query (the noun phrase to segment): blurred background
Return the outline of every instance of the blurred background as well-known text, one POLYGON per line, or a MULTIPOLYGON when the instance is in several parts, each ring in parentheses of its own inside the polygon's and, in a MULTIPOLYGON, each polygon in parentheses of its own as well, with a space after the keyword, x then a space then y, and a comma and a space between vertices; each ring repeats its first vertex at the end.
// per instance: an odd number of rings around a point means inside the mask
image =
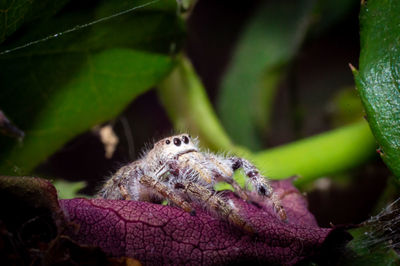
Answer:
MULTIPOLYGON (((135 23, 125 27, 127 31, 140 25, 146 25, 148 16, 158 16, 159 12, 166 12, 175 22, 160 20, 152 29, 138 36, 146 41, 126 45, 116 42, 105 48, 133 45, 136 50, 168 54, 173 57, 185 54, 190 60, 222 125, 232 142, 253 152, 266 150, 345 126, 363 119, 363 109, 357 93, 349 63, 358 66, 359 48, 359 0, 323 1, 300 0, 292 1, 248 1, 244 2, 199 0, 195 3, 183 2, 178 8, 172 0, 169 5, 158 7, 158 3, 143 8, 149 13, 139 10, 122 16, 131 16, 135 23), (147 40, 149 33, 162 37, 147 40), (157 45, 146 46, 147 41, 157 45)), ((118 107, 123 111, 110 120, 100 122, 98 126, 72 137, 67 143, 31 171, 31 175, 45 177, 52 180, 83 181, 87 182, 64 186, 81 195, 89 196, 94 194, 103 181, 124 164, 139 158, 144 147, 161 137, 172 134, 178 130, 161 95, 163 88, 158 81, 151 83, 151 88, 139 92, 136 98, 118 107), (109 159, 105 155, 105 146, 100 137, 100 128, 110 124, 119 141, 109 159)), ((355 167, 338 170, 311 180, 298 186, 309 200, 310 210, 316 217, 320 225, 359 223, 379 211, 396 188, 389 171, 376 154, 374 145, 366 144, 369 154, 355 167)), ((85 4, 67 0, 60 8, 48 16, 65 19, 61 28, 66 29, 94 21, 95 17, 85 14, 94 8, 99 15, 102 6, 108 16, 137 5, 147 1, 121 1, 117 9, 104 9, 102 1, 89 1, 85 4), (84 14, 78 19, 69 19, 78 12, 84 14)), ((50 18, 32 18, 32 23, 19 29, 6 40, 1 51, 33 39, 28 33, 34 30, 37 20, 49 26, 50 18)), ((0 108, 25 132, 24 122, 19 122, 8 102, 10 93, 3 90, 0 108)), ((41 43, 35 52, 52 48, 63 42, 62 36, 41 43)), ((96 36, 96 26, 88 26, 84 30, 72 31, 70 39, 92 32, 96 36)), ((23 56, 26 50, 0 56, 4 64, 23 56)), ((111 29, 118 28, 123 22, 110 19, 104 24, 111 29)), ((93 42, 109 41, 111 35, 104 34, 93 38, 93 42)), ((16 79, 18 71, 3 66, 5 76, 10 69, 16 79)), ((177 103, 188 101, 185 96, 173 98, 177 103)), ((188 124, 183 128, 190 132, 196 131, 188 124)), ((3 151, 10 140, 3 137, 3 151)), ((13 106, 26 104, 18 100, 13 106)), ((48 84, 38 80, 42 87, 48 84)), ((18 72, 28 76, 31 72, 18 72)), ((88 50, 101 48, 89 46, 88 50)), ((331 150, 321 150, 323 154, 331 150)), ((62 189, 63 182, 57 187, 62 189)))

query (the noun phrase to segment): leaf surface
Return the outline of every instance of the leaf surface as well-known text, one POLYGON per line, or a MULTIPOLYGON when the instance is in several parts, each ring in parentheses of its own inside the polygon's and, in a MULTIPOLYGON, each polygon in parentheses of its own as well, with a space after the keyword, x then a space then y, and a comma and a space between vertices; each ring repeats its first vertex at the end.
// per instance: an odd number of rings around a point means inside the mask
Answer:
POLYGON ((319 228, 312 214, 308 212, 306 200, 291 184, 290 180, 272 182, 272 184, 288 214, 289 222, 285 223, 278 219, 272 208, 262 209, 232 196, 241 213, 256 230, 258 234, 250 235, 237 228, 230 225, 222 219, 214 217, 200 208, 194 217, 178 208, 143 202, 99 199, 76 199, 60 201, 61 206, 69 220, 79 225, 79 232, 71 232, 71 237, 80 243, 99 246, 108 254, 112 256, 125 256, 137 258, 141 262, 149 265, 160 264, 170 264, 201 265, 239 263, 249 262, 283 264, 294 264, 319 252, 322 248, 323 243, 334 230, 330 228, 319 228))
POLYGON ((377 141, 381 147, 380 153, 383 160, 398 178, 400 178, 400 50, 399 46, 400 40, 400 2, 393 0, 369 0, 364 3, 361 8, 360 18, 361 30, 361 50, 359 64, 359 71, 354 70, 355 79, 362 103, 366 112, 368 121, 372 131, 377 141))
POLYGON ((4 265, 103 265, 107 260, 107 256, 97 247, 81 246, 65 235, 65 228, 74 225, 68 224, 60 207, 57 197, 57 192, 53 185, 48 181, 44 179, 28 177, 10 177, 0 176, 0 201, 7 204, 2 204, 0 215, 0 242, 3 244, 0 252, 0 261, 4 265))
POLYGON ((15 0, 11 1, 0 1, 0 43, 2 43, 5 39, 19 28, 23 24, 37 18, 45 18, 55 14, 58 10, 64 6, 69 0, 15 0))
MULTIPOLYGON (((124 14, 101 23, 65 34, 11 53, 0 56, 0 88, 0 105, 12 121, 26 133, 22 144, 0 136, 0 172, 4 174, 24 174, 33 170, 35 166, 64 145, 68 140, 96 125, 111 119, 120 113, 133 99, 159 82, 170 70, 175 65, 170 53, 172 44, 178 49, 184 33, 182 23, 176 14, 176 4, 173 0, 154 3, 130 13, 124 14)), ((88 19, 95 20, 120 11, 125 1, 115 1, 111 3, 107 1, 97 8, 66 12, 41 25, 34 27, 15 42, 14 46, 45 36, 80 23, 86 23, 88 19)), ((140 6, 145 1, 134 1, 129 7, 140 6)))
POLYGON ((218 104, 218 110, 222 123, 235 143, 242 145, 254 150, 261 147, 261 138, 269 128, 270 113, 278 84, 286 72, 286 67, 295 54, 301 44, 308 26, 313 5, 313 1, 307 0, 297 0, 290 3, 276 1, 262 4, 250 21, 240 38, 234 55, 222 81, 218 104))

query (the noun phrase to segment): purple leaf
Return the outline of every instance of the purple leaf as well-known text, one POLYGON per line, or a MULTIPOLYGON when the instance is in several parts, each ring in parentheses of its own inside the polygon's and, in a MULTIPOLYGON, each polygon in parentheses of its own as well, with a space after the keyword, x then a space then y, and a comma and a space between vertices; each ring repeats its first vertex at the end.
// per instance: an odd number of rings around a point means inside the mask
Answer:
POLYGON ((306 200, 292 185, 290 180, 271 182, 281 200, 289 219, 286 224, 278 219, 272 208, 261 209, 253 204, 249 204, 233 196, 231 197, 239 207, 241 215, 253 225, 258 234, 250 235, 231 225, 222 219, 216 218, 199 208, 195 217, 176 207, 166 206, 144 202, 97 199, 83 199, 61 200, 60 204, 65 213, 67 219, 79 225, 79 229, 69 234, 79 243, 99 246, 108 254, 115 257, 125 256, 135 258, 145 264, 191 264, 200 265, 236 263, 247 261, 291 265, 318 253, 327 237, 335 229, 318 227, 313 215, 308 212, 306 200))
MULTIPOLYGON (((0 200, 1 204, 0 213, 0 259, 1 265, 98 265, 106 263, 108 259, 104 252, 96 247, 89 247, 77 244, 68 237, 63 234, 67 227, 71 226, 71 223, 66 222, 63 212, 60 208, 55 187, 49 181, 40 178, 22 177, 12 177, 0 176, 0 200)), ((109 260, 110 264, 114 262, 109 260)))

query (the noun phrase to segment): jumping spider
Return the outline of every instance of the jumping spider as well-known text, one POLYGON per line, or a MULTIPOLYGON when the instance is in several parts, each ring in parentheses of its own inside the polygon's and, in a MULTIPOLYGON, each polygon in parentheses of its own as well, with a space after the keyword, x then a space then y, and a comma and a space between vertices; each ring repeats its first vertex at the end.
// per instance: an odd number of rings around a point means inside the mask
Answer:
POLYGON ((254 231, 252 227, 239 213, 232 200, 225 197, 223 193, 214 191, 214 185, 220 181, 224 181, 232 185, 237 195, 244 200, 256 201, 262 204, 266 197, 270 199, 279 219, 283 221, 287 220, 286 214, 278 198, 269 184, 267 179, 260 174, 257 168, 245 159, 237 157, 226 157, 206 152, 200 152, 196 138, 192 139, 188 134, 181 134, 162 139, 155 143, 153 148, 146 153, 142 158, 119 169, 105 184, 98 194, 101 197, 109 199, 119 199, 158 202, 164 199, 190 213, 195 215, 193 202, 205 207, 217 216, 222 217, 238 227, 250 232, 254 231), (245 189, 241 188, 233 178, 233 172, 241 167, 255 191, 249 191, 247 184, 245 189))

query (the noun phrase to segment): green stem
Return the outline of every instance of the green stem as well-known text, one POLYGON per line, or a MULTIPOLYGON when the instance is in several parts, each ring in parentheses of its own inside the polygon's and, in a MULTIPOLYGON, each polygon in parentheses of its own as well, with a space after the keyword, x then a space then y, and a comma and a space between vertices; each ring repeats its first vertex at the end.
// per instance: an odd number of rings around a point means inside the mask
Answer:
POLYGON ((209 100, 203 85, 192 66, 189 60, 183 56, 179 59, 176 67, 168 77, 159 84, 158 95, 174 125, 175 130, 179 132, 186 131, 200 138, 201 144, 215 151, 225 151, 234 150, 235 148, 219 121, 209 100))
POLYGON ((199 136, 201 142, 204 146, 213 150, 226 152, 250 159, 263 173, 273 179, 279 179, 296 175, 300 177, 294 182, 298 185, 310 182, 319 177, 341 172, 361 164, 366 161, 374 155, 376 146, 374 138, 366 122, 362 121, 309 138, 257 153, 251 153, 246 149, 232 143, 218 119, 207 96, 203 86, 188 59, 182 58, 173 72, 160 84, 158 93, 177 131, 187 130, 194 135, 199 136))
POLYGON ((360 121, 328 132, 282 146, 271 149, 255 154, 252 158, 255 164, 266 174, 274 179, 281 179, 290 176, 298 175, 300 177, 295 181, 296 185, 307 183, 319 177, 324 176, 343 171, 361 164, 371 158, 375 153, 376 145, 375 140, 369 128, 368 123, 364 121, 360 121))

